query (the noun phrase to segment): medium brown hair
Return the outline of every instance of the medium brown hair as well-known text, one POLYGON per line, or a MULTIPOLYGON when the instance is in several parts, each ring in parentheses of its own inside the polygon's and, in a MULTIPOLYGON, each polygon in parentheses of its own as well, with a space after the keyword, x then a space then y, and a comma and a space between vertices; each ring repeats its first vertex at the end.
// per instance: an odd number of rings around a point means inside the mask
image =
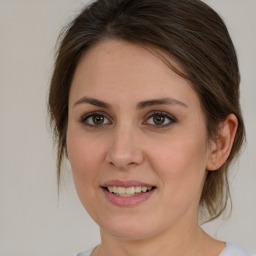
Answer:
POLYGON ((238 155, 244 139, 244 126, 239 103, 239 89, 240 77, 237 56, 226 26, 218 14, 211 8, 200 0, 97 0, 86 6, 78 16, 73 20, 62 34, 59 41, 59 46, 56 57, 55 66, 51 81, 49 97, 49 114, 55 131, 58 153, 58 182, 60 181, 61 165, 66 149, 66 136, 68 117, 68 102, 70 87, 74 73, 81 56, 95 44, 108 39, 118 39, 148 47, 154 50, 158 55, 171 69, 191 82, 200 100, 205 119, 209 139, 214 139, 218 132, 218 126, 231 112, 238 118, 238 128, 231 152, 225 164, 216 171, 208 171, 201 197, 200 205, 209 215, 210 220, 216 218, 225 210, 230 194, 228 180, 228 167, 233 159, 238 155), (179 64, 180 69, 175 68, 164 55, 169 56, 179 64))

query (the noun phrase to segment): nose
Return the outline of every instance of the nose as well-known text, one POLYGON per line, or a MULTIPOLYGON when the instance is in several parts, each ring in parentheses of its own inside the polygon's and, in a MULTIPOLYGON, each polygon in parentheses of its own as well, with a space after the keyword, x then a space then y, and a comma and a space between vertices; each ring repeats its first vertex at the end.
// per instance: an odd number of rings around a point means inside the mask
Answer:
POLYGON ((106 161, 118 168, 121 169, 126 169, 140 165, 143 161, 144 156, 143 155, 142 145, 140 145, 138 135, 135 130, 130 127, 129 127, 125 126, 127 127, 121 127, 115 131, 114 130, 114 135, 111 140, 111 141, 106 157, 106 161))

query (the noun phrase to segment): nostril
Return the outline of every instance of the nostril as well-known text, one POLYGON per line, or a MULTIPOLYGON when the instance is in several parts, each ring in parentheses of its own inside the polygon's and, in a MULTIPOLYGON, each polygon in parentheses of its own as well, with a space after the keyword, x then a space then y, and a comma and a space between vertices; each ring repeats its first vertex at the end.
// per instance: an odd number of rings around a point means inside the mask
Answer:
POLYGON ((129 167, 133 167, 137 165, 135 162, 132 162, 128 164, 129 167))
POLYGON ((130 147, 116 147, 118 146, 110 148, 106 155, 106 161, 110 164, 118 168, 129 168, 134 167, 142 163, 143 161, 143 153, 141 150, 132 148, 130 147))

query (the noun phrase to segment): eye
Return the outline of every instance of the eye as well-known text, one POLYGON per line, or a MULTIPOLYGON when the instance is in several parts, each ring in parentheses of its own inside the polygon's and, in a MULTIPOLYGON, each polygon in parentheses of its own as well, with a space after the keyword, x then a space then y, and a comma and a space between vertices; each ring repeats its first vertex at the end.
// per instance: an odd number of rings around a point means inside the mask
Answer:
POLYGON ((107 118, 105 114, 96 112, 95 112, 84 115, 81 119, 81 122, 88 126, 95 127, 99 127, 104 126, 112 123, 111 122, 108 118, 107 118))
POLYGON ((165 112, 154 112, 154 113, 150 115, 150 116, 144 123, 144 124, 148 124, 152 126, 157 126, 155 127, 161 128, 169 126, 177 121, 176 120, 176 119, 169 114, 165 112))

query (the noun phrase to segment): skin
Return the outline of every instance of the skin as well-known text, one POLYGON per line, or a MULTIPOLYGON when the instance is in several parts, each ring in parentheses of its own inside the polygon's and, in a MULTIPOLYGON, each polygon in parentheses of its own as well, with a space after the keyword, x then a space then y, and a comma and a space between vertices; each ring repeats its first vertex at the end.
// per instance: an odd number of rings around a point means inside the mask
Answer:
POLYGON ((234 116, 230 115, 223 124, 217 142, 209 141, 206 131, 206 126, 199 99, 189 82, 172 71, 158 58, 145 48, 119 40, 107 40, 96 45, 87 52, 81 59, 75 72, 70 91, 67 137, 67 151, 78 195, 83 205, 94 220, 99 224, 101 232, 102 245, 94 251, 95 255, 170 255, 210 255, 217 256, 224 248, 225 244, 210 237, 203 232, 198 224, 198 211, 200 198, 206 174, 206 169, 213 170, 225 162, 231 148, 237 124, 234 116), (137 180, 154 185, 156 189, 150 198, 142 203, 132 207, 122 207, 114 205, 107 200, 101 188, 102 183, 112 179, 127 180, 137 180), (156 99, 168 98, 175 99, 169 104, 144 105, 143 109, 137 107, 140 102, 156 99), (107 109, 105 106, 96 106, 91 102, 85 102, 84 97, 96 99, 109 105, 107 109), (95 111, 104 123, 100 125, 94 123, 92 117, 84 117, 95 111), (154 111, 160 112, 164 125, 156 125, 154 117, 160 117, 154 111))

